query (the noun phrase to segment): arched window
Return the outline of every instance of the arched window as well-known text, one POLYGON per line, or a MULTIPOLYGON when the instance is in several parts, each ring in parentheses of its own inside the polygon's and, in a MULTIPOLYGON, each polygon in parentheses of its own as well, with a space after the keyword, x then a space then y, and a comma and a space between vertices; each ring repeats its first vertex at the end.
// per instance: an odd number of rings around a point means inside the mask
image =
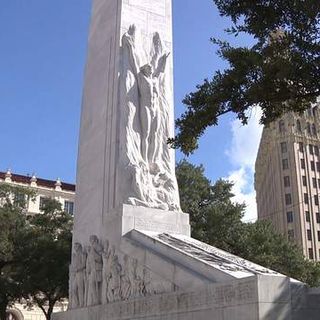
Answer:
POLYGON ((315 136, 317 135, 317 130, 315 124, 312 124, 312 135, 315 136))

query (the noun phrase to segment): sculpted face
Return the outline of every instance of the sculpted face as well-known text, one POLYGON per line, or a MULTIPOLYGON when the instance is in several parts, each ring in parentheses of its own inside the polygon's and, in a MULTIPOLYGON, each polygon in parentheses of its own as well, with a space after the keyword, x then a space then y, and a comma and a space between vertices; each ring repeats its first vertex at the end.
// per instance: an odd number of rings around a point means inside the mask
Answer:
POLYGON ((76 253, 77 251, 77 253, 81 251, 82 249, 82 245, 80 243, 76 242, 74 245, 74 249, 76 253))
POLYGON ((141 67, 141 72, 147 77, 151 77, 152 73, 152 66, 149 64, 147 64, 141 67))
POLYGON ((134 36, 136 31, 136 29, 135 25, 131 25, 129 28, 128 33, 129 35, 134 36))
POLYGON ((97 236, 93 235, 91 235, 89 239, 91 245, 97 244, 98 243, 98 239, 97 236))

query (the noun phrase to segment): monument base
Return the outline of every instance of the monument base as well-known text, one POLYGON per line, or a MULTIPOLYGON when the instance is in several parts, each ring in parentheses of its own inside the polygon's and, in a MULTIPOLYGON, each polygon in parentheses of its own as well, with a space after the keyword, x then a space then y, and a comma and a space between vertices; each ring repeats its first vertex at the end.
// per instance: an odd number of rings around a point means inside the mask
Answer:
POLYGON ((197 291, 190 292, 165 294, 157 296, 152 296, 141 299, 114 303, 70 311, 54 315, 54 320, 118 320, 126 319, 171 320, 248 320, 268 319, 270 320, 291 319, 291 310, 290 283, 288 278, 257 276, 256 277, 229 282, 222 284, 216 284, 210 285, 197 291))
MULTIPOLYGON (((121 266, 119 275, 120 283, 126 285, 126 276, 131 279, 132 287, 139 278, 139 286, 142 290, 132 290, 131 295, 124 298, 119 290, 117 296, 106 302, 99 305, 82 308, 75 308, 66 312, 54 314, 53 320, 120 320, 124 319, 175 320, 273 320, 317 319, 320 311, 320 292, 310 290, 302 283, 196 240, 184 234, 172 234, 132 229, 128 226, 137 226, 139 219, 144 216, 126 208, 122 217, 123 235, 115 253, 121 266), (135 260, 140 264, 130 276, 129 259, 133 265, 135 260), (146 276, 145 270, 148 270, 149 276, 146 276)), ((178 215, 172 214, 171 219, 176 220, 178 215)), ((156 228, 153 224, 151 229, 156 228)))

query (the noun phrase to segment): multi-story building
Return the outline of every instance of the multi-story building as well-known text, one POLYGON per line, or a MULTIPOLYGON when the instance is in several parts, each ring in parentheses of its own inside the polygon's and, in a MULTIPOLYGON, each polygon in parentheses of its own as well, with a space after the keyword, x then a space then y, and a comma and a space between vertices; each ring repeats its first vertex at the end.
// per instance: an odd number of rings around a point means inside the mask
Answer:
MULTIPOLYGON (((62 209, 73 215, 74 211, 75 185, 63 182, 58 179, 56 181, 39 178, 34 176, 29 176, 14 174, 9 170, 6 172, 0 172, 0 182, 18 186, 27 187, 35 191, 36 195, 34 199, 30 199, 25 210, 29 214, 40 214, 42 205, 45 198, 53 198, 60 202, 62 206, 62 209)), ((28 307, 17 302, 8 312, 8 319, 17 320, 45 320, 45 317, 42 311, 36 307, 28 307)), ((57 303, 53 312, 65 311, 68 303, 57 303)))
POLYGON ((255 166, 255 184, 258 213, 258 219, 269 219, 277 230, 301 247, 306 257, 316 260, 320 260, 320 209, 319 205, 320 187, 320 158, 319 154, 320 144, 320 110, 319 104, 301 114, 291 113, 286 114, 280 119, 264 127, 255 166))
POLYGON ((63 182, 58 179, 56 181, 39 178, 38 179, 35 175, 29 176, 14 174, 9 170, 6 172, 0 172, 0 182, 5 182, 13 185, 17 185, 30 188, 30 189, 34 190, 36 194, 35 199, 30 200, 28 204, 26 209, 29 214, 37 214, 41 212, 41 208, 43 204, 44 198, 53 198, 60 202, 62 206, 62 209, 72 215, 74 214, 75 185, 63 182))

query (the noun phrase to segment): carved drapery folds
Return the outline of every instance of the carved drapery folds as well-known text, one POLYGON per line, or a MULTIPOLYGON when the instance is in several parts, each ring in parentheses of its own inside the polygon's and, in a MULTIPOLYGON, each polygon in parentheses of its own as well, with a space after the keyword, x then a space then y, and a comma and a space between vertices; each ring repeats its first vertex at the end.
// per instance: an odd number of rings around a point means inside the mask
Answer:
POLYGON ((145 267, 138 263, 138 260, 120 252, 106 240, 102 246, 97 236, 91 235, 89 241, 89 245, 85 247, 79 243, 75 243, 73 248, 72 261, 70 268, 69 307, 71 309, 79 308, 120 301, 173 291, 174 287, 171 283, 162 280, 145 267))
POLYGON ((169 54, 164 48, 159 33, 154 34, 149 48, 146 47, 146 41, 138 40, 136 28, 133 24, 122 37, 120 85, 119 89, 121 120, 121 145, 123 149, 120 156, 119 167, 122 177, 121 189, 123 187, 124 202, 130 204, 175 211, 180 211, 178 188, 174 170, 174 159, 167 142, 171 134, 171 114, 173 107, 168 97, 172 94, 170 88, 170 71, 167 65, 169 54))

